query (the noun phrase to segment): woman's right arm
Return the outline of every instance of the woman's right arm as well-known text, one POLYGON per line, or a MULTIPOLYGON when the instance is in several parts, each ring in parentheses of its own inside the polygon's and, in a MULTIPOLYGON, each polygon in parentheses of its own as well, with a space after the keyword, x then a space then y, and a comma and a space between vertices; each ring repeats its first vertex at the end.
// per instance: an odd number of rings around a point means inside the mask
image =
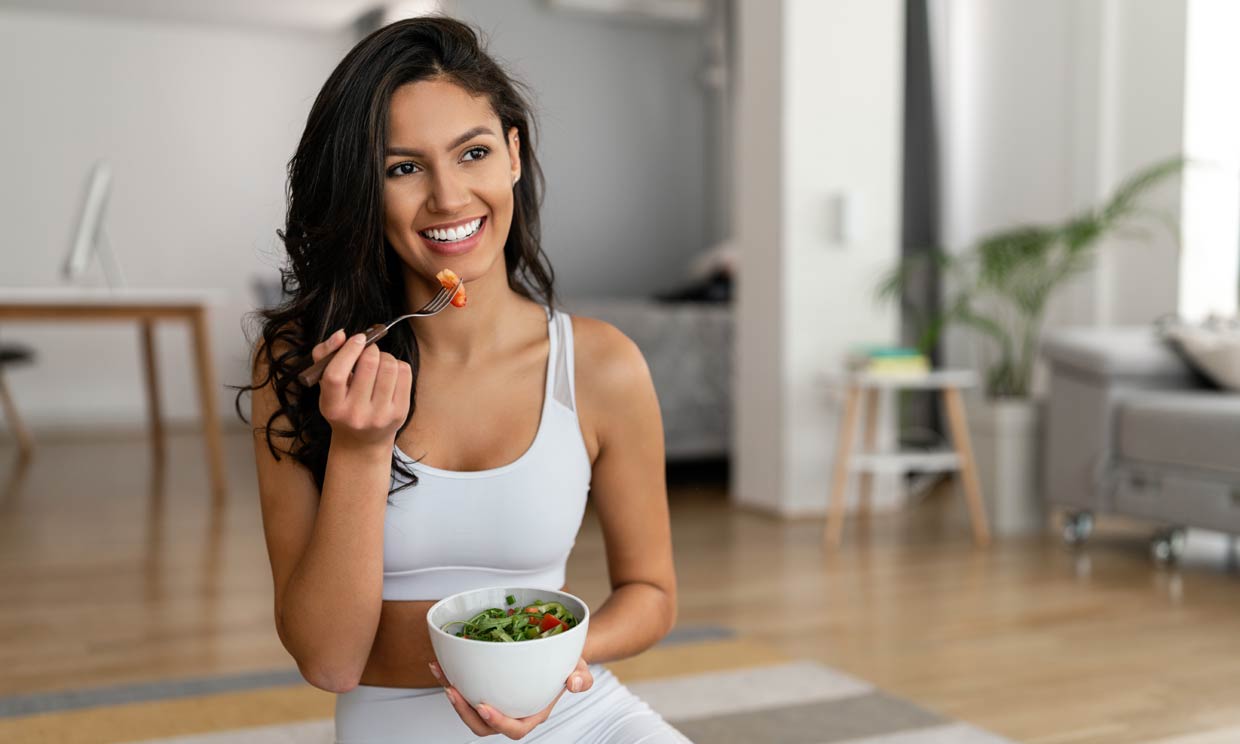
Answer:
MULTIPOLYGON (((374 640, 382 604, 383 527, 395 435, 408 413, 412 378, 410 366, 373 346, 362 348, 357 336, 346 340, 340 331, 313 349, 315 361, 342 345, 320 380, 320 409, 333 431, 321 494, 307 468, 286 455, 277 462, 268 448, 263 428, 279 406, 270 384, 253 391, 252 416, 263 523, 274 580, 276 629, 281 640, 310 684, 328 691, 342 693, 357 686, 374 640)), ((261 365, 256 371, 255 385, 267 376, 261 365)), ((279 447, 286 449, 290 442, 273 437, 279 447)))

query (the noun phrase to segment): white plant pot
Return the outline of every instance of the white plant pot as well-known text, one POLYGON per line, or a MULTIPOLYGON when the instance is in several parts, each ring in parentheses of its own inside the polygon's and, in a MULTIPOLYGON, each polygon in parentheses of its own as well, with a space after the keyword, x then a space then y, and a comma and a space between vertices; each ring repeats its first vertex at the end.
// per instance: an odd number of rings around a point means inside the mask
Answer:
POLYGON ((1041 430, 1044 417, 1041 403, 1024 399, 988 399, 971 402, 969 409, 969 425, 979 479, 989 520, 994 532, 999 535, 1015 535, 1035 533, 1044 529, 1047 522, 1044 501, 1041 497, 1041 430))

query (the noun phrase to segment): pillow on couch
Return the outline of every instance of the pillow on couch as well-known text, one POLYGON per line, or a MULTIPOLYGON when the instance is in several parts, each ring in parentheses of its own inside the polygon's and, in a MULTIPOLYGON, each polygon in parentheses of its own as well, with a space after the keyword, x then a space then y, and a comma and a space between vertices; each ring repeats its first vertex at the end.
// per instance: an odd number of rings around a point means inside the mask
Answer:
POLYGON ((1162 335, 1180 354, 1189 365, 1220 387, 1240 392, 1240 323, 1233 320, 1211 318, 1201 325, 1195 325, 1178 321, 1165 324, 1162 329, 1162 335))

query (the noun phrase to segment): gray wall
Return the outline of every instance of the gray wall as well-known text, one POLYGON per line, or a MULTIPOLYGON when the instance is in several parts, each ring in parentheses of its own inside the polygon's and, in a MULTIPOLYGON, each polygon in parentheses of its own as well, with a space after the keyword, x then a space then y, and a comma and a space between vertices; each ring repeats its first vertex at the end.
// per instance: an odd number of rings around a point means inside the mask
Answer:
POLYGON ((490 38, 489 50, 533 89, 541 134, 538 151, 548 182, 543 219, 544 246, 557 273, 558 292, 565 297, 589 295, 634 296, 680 284, 692 257, 706 249, 704 91, 696 80, 703 53, 699 28, 575 13, 554 12, 536 0, 458 0, 448 5, 452 15, 477 24, 490 38))

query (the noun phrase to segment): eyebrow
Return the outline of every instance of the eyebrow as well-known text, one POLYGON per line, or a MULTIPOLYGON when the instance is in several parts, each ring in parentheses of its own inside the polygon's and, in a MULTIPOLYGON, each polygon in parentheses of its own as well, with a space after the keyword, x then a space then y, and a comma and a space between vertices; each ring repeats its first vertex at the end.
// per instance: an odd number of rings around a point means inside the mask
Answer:
MULTIPOLYGON (((469 130, 458 137, 445 148, 445 151, 450 151, 479 135, 488 134, 496 138, 495 133, 489 128, 485 126, 478 126, 469 130)), ((387 156, 408 156, 419 157, 426 156, 424 152, 416 149, 397 147, 389 147, 387 150, 387 156)))

